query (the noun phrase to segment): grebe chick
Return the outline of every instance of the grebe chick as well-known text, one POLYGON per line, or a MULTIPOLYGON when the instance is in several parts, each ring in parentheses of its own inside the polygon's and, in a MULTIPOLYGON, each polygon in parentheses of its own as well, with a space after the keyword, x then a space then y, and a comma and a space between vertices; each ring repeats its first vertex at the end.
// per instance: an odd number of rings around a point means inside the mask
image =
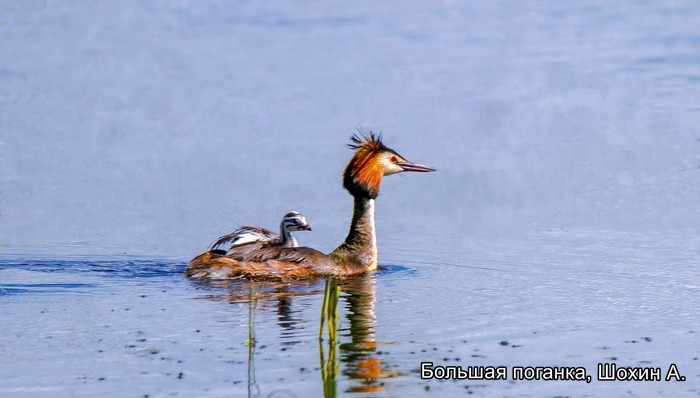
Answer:
POLYGON ((279 235, 265 228, 249 226, 243 226, 231 233, 221 237, 211 245, 210 250, 222 254, 235 248, 244 245, 260 244, 260 248, 271 247, 299 247, 298 242, 290 233, 300 231, 310 231, 312 230, 304 216, 297 211, 292 211, 285 214, 280 224, 280 231, 279 235), (228 250, 221 250, 226 244, 230 244, 228 250))
POLYGON ((350 230, 344 242, 328 254, 306 247, 268 247, 251 250, 244 245, 231 247, 226 254, 208 251, 191 260, 186 275, 195 278, 228 279, 250 278, 257 279, 288 279, 329 276, 343 276, 377 270, 377 251, 374 215, 375 200, 378 196, 382 177, 406 171, 423 172, 431 172, 436 170, 430 167, 409 162, 395 151, 382 144, 381 136, 370 133, 352 135, 350 146, 354 153, 343 174, 343 186, 354 197, 354 206, 350 230))

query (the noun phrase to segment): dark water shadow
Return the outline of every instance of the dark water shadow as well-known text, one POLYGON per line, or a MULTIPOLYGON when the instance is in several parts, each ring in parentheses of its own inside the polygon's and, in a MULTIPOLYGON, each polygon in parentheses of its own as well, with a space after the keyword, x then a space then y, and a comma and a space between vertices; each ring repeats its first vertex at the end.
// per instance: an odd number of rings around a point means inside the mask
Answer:
POLYGON ((413 277, 417 277, 421 274, 418 269, 407 267, 402 265, 394 264, 385 264, 380 266, 378 270, 372 275, 377 276, 382 276, 380 277, 389 276, 413 277))
POLYGON ((90 292, 99 285, 88 283, 40 283, 34 284, 0 283, 0 296, 19 294, 39 294, 72 293, 92 293, 90 292))
POLYGON ((180 263, 138 259, 13 259, 0 258, 0 272, 2 276, 0 283, 0 296, 74 294, 93 294, 98 290, 110 285, 124 285, 128 284, 149 285, 156 281, 168 280, 167 285, 171 281, 184 280, 184 272, 187 265, 180 263))
POLYGON ((137 259, 59 259, 33 259, 0 259, 0 270, 19 269, 37 272, 71 274, 89 274, 104 277, 131 278, 144 278, 159 277, 184 274, 187 264, 179 262, 137 259))

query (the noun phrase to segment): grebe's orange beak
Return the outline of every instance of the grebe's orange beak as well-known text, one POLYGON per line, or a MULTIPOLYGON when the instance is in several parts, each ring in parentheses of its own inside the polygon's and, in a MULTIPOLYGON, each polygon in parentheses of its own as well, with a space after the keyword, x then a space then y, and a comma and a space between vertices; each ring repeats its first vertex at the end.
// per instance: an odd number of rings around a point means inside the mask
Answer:
POLYGON ((433 168, 425 165, 424 165, 413 163, 407 161, 403 162, 397 162, 396 164, 401 167, 403 171, 426 172, 433 172, 437 170, 433 168))

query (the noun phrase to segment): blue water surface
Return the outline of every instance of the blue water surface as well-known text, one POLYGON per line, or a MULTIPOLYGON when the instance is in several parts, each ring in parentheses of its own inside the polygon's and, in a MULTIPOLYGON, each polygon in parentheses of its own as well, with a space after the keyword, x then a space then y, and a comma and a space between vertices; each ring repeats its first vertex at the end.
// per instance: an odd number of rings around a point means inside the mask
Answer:
POLYGON ((699 395, 700 183, 700 8, 695 1, 432 1, 374 2, 122 1, 118 2, 6 0, 0 6, 0 397, 102 396, 411 397, 419 396, 594 397, 684 397, 699 395), (187 262, 217 238, 241 225, 277 226, 282 215, 293 209, 305 214, 314 231, 297 234, 301 243, 328 253, 346 237, 353 202, 341 185, 341 173, 351 154, 345 145, 358 127, 384 133, 385 143, 409 160, 437 167, 437 173, 403 173, 384 179, 376 207, 379 262, 386 270, 340 282, 338 341, 319 336, 326 280, 301 281, 293 284, 191 281, 184 276, 187 262), (480 380, 425 380, 420 377, 421 362, 452 366, 540 366, 583 367, 592 380, 480 380), (598 381, 598 363, 666 370, 674 363, 686 381, 598 381))

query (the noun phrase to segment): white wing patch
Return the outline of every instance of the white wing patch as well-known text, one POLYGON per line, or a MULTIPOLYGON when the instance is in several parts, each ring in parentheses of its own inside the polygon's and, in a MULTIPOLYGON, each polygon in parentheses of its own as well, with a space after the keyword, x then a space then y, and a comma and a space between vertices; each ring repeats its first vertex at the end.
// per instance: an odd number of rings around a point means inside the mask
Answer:
POLYGON ((261 231, 245 230, 239 230, 237 239, 236 239, 231 242, 232 246, 261 241, 263 242, 271 239, 271 237, 260 232, 261 231))
POLYGON ((210 250, 219 249, 228 246, 229 249, 241 245, 259 242, 264 243, 274 238, 275 234, 268 230, 257 227, 242 227, 230 234, 221 237, 211 245, 210 250))

